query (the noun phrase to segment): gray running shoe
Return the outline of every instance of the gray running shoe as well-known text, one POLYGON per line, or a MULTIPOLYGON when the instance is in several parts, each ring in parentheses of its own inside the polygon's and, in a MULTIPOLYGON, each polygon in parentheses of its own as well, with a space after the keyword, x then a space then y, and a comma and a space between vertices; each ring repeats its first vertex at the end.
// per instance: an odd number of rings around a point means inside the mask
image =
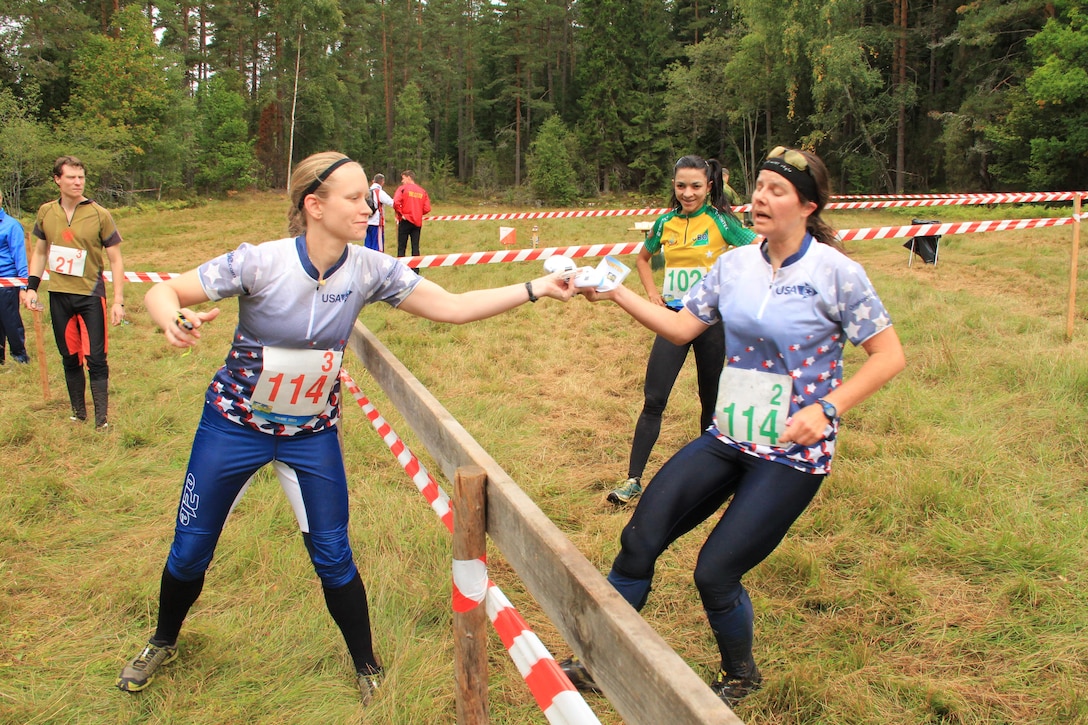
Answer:
POLYGON ((360 690, 362 703, 364 705, 368 704, 374 695, 378 692, 382 685, 384 678, 384 670, 381 668, 374 672, 356 672, 357 682, 360 690))
POLYGON ((618 506, 622 506, 629 503, 642 494, 643 488, 638 477, 630 477, 618 487, 610 492, 606 497, 607 501, 618 506))
POLYGON ((123 668, 116 682, 116 686, 122 691, 131 692, 138 692, 146 688, 152 681, 156 672, 160 666, 174 661, 178 655, 178 650, 176 646, 160 646, 149 642, 141 652, 123 668))

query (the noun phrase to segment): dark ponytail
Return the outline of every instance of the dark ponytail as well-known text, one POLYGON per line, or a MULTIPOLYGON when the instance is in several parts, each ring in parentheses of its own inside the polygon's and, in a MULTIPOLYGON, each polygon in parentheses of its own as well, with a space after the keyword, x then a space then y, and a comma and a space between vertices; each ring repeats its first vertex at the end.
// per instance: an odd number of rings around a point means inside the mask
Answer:
MULTIPOLYGON (((822 218, 821 214, 830 198, 830 175, 823 161, 813 153, 802 150, 800 152, 808 162, 808 172, 815 183, 817 199, 806 199, 818 205, 816 209, 808 218, 805 229, 818 241, 843 252, 843 246, 836 230, 822 218)), ((804 195, 798 192, 803 199, 804 195)))

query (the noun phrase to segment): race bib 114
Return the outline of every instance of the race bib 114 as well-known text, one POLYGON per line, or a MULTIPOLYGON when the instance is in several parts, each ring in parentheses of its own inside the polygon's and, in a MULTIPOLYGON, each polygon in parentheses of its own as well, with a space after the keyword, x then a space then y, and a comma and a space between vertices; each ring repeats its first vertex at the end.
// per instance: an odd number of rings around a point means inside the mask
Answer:
POLYGON ((735 441, 775 446, 785 427, 792 394, 792 378, 788 375, 771 373, 726 366, 720 375, 718 396, 715 413, 718 430, 735 441))
POLYGON ((302 423, 323 412, 340 370, 343 352, 331 350, 298 350, 273 347, 265 347, 263 353, 263 369, 252 396, 252 408, 254 412, 277 422, 302 423))

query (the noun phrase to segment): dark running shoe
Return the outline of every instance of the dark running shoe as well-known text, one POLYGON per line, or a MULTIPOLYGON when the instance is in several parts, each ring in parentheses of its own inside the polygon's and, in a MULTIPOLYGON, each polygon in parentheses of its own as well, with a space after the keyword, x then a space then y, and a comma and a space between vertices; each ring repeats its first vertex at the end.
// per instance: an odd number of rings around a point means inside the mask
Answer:
POLYGON ((732 708, 738 702, 762 687, 762 678, 758 669, 754 669, 750 677, 733 677, 720 670, 715 679, 710 685, 713 692, 726 704, 732 708))
POLYGON ((600 689, 595 683, 587 669, 577 657, 573 655, 559 663, 561 669, 571 682, 578 690, 583 691, 600 693, 600 689))

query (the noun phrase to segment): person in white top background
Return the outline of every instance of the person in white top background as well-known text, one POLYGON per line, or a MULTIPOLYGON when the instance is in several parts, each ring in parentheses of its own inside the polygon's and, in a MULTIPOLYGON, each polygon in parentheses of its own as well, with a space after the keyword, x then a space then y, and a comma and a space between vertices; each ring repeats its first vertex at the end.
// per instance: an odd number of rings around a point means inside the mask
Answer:
POLYGON ((364 245, 368 248, 381 252, 385 252, 385 222, 384 207, 393 207, 393 198, 383 190, 385 178, 383 174, 379 173, 374 175, 370 189, 370 200, 371 214, 368 223, 364 245))

